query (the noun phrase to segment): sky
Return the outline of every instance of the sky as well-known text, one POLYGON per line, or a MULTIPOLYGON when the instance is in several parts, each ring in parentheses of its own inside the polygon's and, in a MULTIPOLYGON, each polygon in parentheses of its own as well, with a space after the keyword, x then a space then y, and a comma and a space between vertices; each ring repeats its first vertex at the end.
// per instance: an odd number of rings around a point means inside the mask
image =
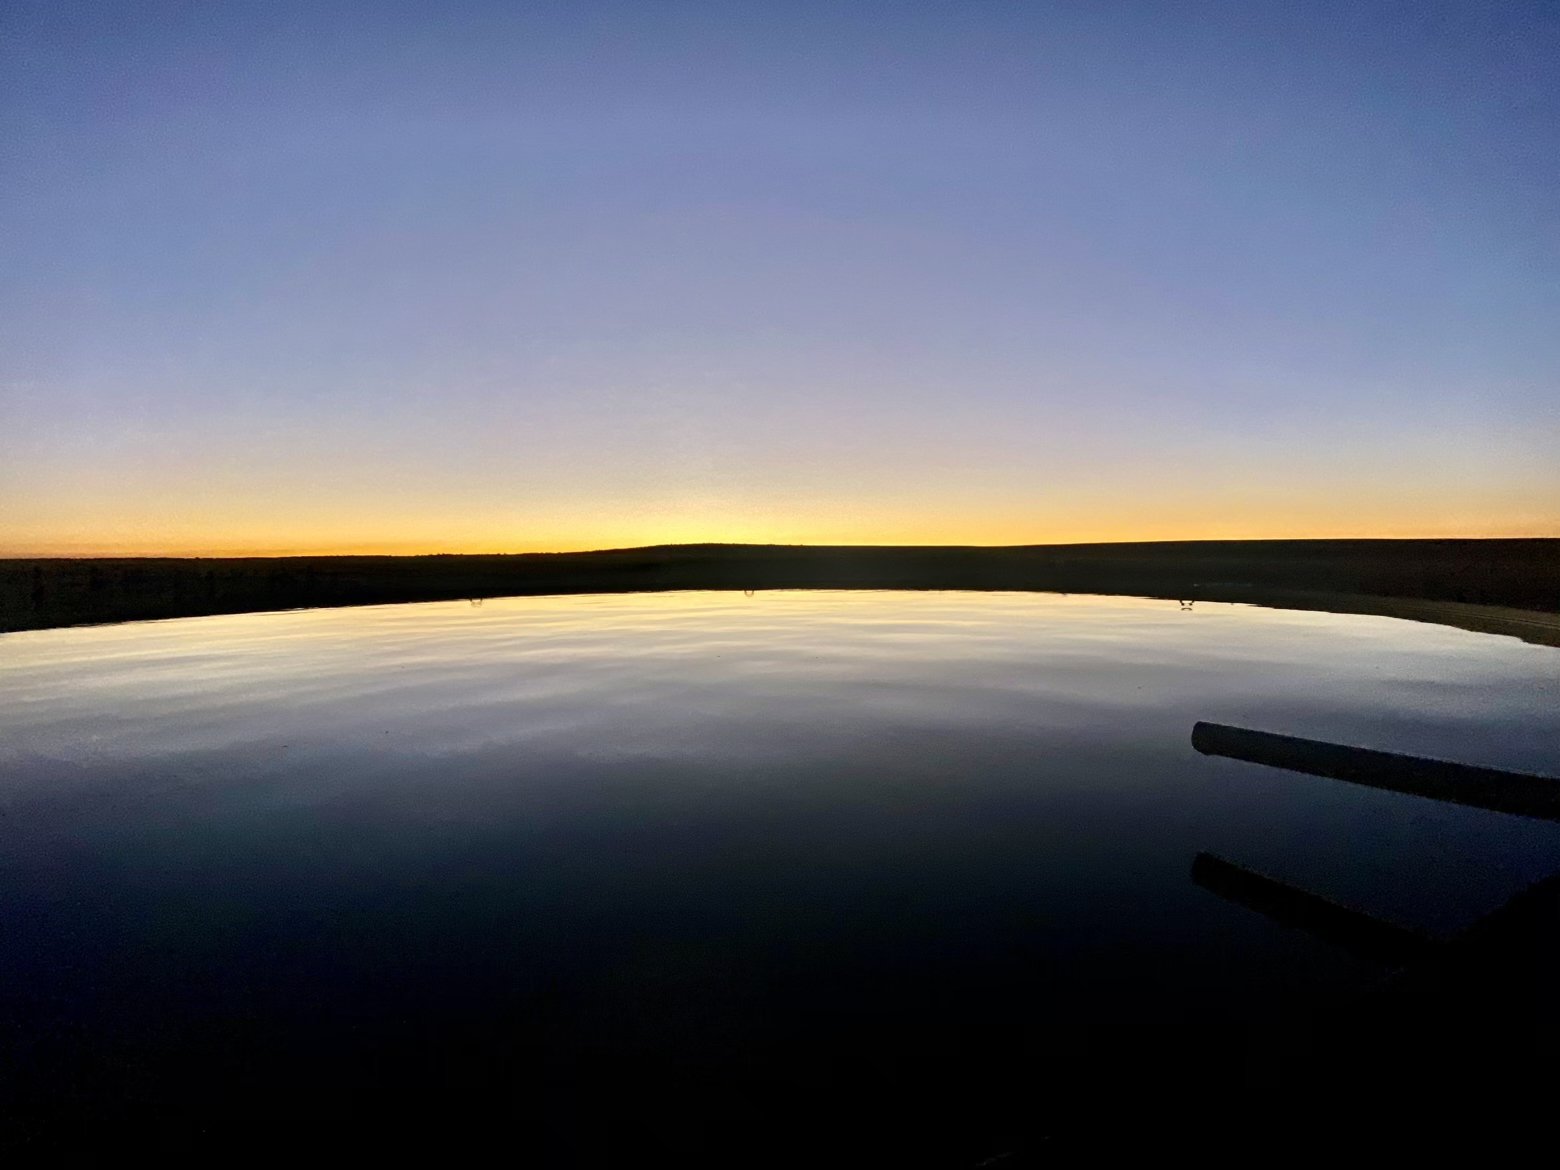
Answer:
POLYGON ((1560 535, 1560 3, 1310 2, 591 3, 157 3, 0 2, 0 555, 526 551, 693 541, 975 544, 1226 537, 1560 535))

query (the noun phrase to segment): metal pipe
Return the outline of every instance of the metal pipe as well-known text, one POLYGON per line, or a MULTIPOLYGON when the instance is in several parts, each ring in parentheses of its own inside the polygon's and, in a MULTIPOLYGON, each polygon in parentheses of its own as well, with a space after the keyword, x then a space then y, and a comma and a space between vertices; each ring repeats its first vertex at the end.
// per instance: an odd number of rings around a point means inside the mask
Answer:
POLYGON ((1466 806, 1560 822, 1560 779, 1354 747, 1207 722, 1195 723, 1190 741, 1198 752, 1466 806))

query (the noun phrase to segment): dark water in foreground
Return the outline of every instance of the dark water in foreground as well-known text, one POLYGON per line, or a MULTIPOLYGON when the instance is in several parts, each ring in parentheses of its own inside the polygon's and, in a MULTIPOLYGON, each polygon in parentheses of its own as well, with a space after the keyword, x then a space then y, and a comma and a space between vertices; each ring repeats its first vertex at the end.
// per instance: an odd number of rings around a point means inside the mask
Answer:
POLYGON ((660 1150, 739 1165, 778 1148, 965 1165, 1069 1124, 1082 1103, 1118 1100, 1126 1112, 1214 1069, 1263 1071, 1317 1012, 1375 982, 1381 970, 1198 889, 1187 876, 1194 853, 1206 849, 1405 924, 1451 933, 1560 865, 1560 828, 1197 755, 1188 736, 1199 719, 1521 770, 1560 773, 1560 651, 1394 619, 1029 594, 690 593, 449 603, 183 620, 0 636, 0 1091, 11 1140, 46 1140, 70 1119, 186 1119, 193 1127, 310 1118, 388 1133, 425 1123, 504 1128, 515 1154, 557 1163, 660 1150))

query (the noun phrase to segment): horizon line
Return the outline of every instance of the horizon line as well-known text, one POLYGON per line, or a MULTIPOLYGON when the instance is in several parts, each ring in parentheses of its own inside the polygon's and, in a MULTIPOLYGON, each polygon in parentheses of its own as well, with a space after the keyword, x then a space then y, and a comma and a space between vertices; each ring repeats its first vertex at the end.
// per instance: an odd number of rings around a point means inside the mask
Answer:
POLYGON ((994 551, 1047 548, 1083 548, 1142 545, 1330 544, 1560 541, 1560 534, 1544 535, 1330 536, 1308 537, 1180 537, 1133 540, 1047 541, 994 544, 964 543, 920 543, 732 541, 717 540, 661 542, 639 545, 615 545, 589 548, 392 551, 217 550, 194 552, 25 552, 0 551, 0 560, 275 560, 298 559, 414 559, 439 557, 564 556, 707 548, 784 549, 983 550, 994 551))

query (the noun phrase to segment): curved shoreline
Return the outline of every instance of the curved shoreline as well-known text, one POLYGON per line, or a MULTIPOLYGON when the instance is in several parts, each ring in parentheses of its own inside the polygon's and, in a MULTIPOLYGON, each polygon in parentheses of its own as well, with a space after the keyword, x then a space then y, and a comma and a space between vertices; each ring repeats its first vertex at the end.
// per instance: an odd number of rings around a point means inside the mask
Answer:
MULTIPOLYGON (((1134 598, 1165 601, 1188 600, 1286 610, 1397 618, 1485 634, 1511 637, 1533 644, 1560 648, 1560 613, 1435 600, 1289 591, 1266 593, 1249 590, 1221 590, 1188 598, 1165 592, 1116 592, 1077 590, 892 586, 847 586, 782 586, 773 588, 820 590, 838 589, 903 592, 1026 592, 1040 594, 1134 598)), ((0 630, 0 634, 124 624, 141 621, 172 621, 190 618, 366 607, 372 605, 411 605, 463 599, 444 597, 390 601, 343 602, 332 604, 216 611, 56 623, 0 630)), ((603 596, 681 591, 733 592, 730 587, 703 589, 679 586, 666 588, 579 590, 485 595, 481 600, 526 597, 603 596)))
POLYGON ((579 553, 470 556, 181 559, 0 560, 0 632, 227 614, 484 598, 706 590, 800 589, 958 590, 1085 594, 1236 603, 1267 607, 1397 617, 1560 647, 1560 539, 1524 540, 1218 541, 983 548, 689 545, 579 553))
POLYGON ((1474 632, 1513 637, 1538 645, 1560 647, 1560 613, 1439 600, 1357 595, 1275 591, 1261 595, 1254 591, 1245 596, 1209 596, 1198 600, 1230 602, 1268 608, 1389 617, 1457 628, 1474 632))

